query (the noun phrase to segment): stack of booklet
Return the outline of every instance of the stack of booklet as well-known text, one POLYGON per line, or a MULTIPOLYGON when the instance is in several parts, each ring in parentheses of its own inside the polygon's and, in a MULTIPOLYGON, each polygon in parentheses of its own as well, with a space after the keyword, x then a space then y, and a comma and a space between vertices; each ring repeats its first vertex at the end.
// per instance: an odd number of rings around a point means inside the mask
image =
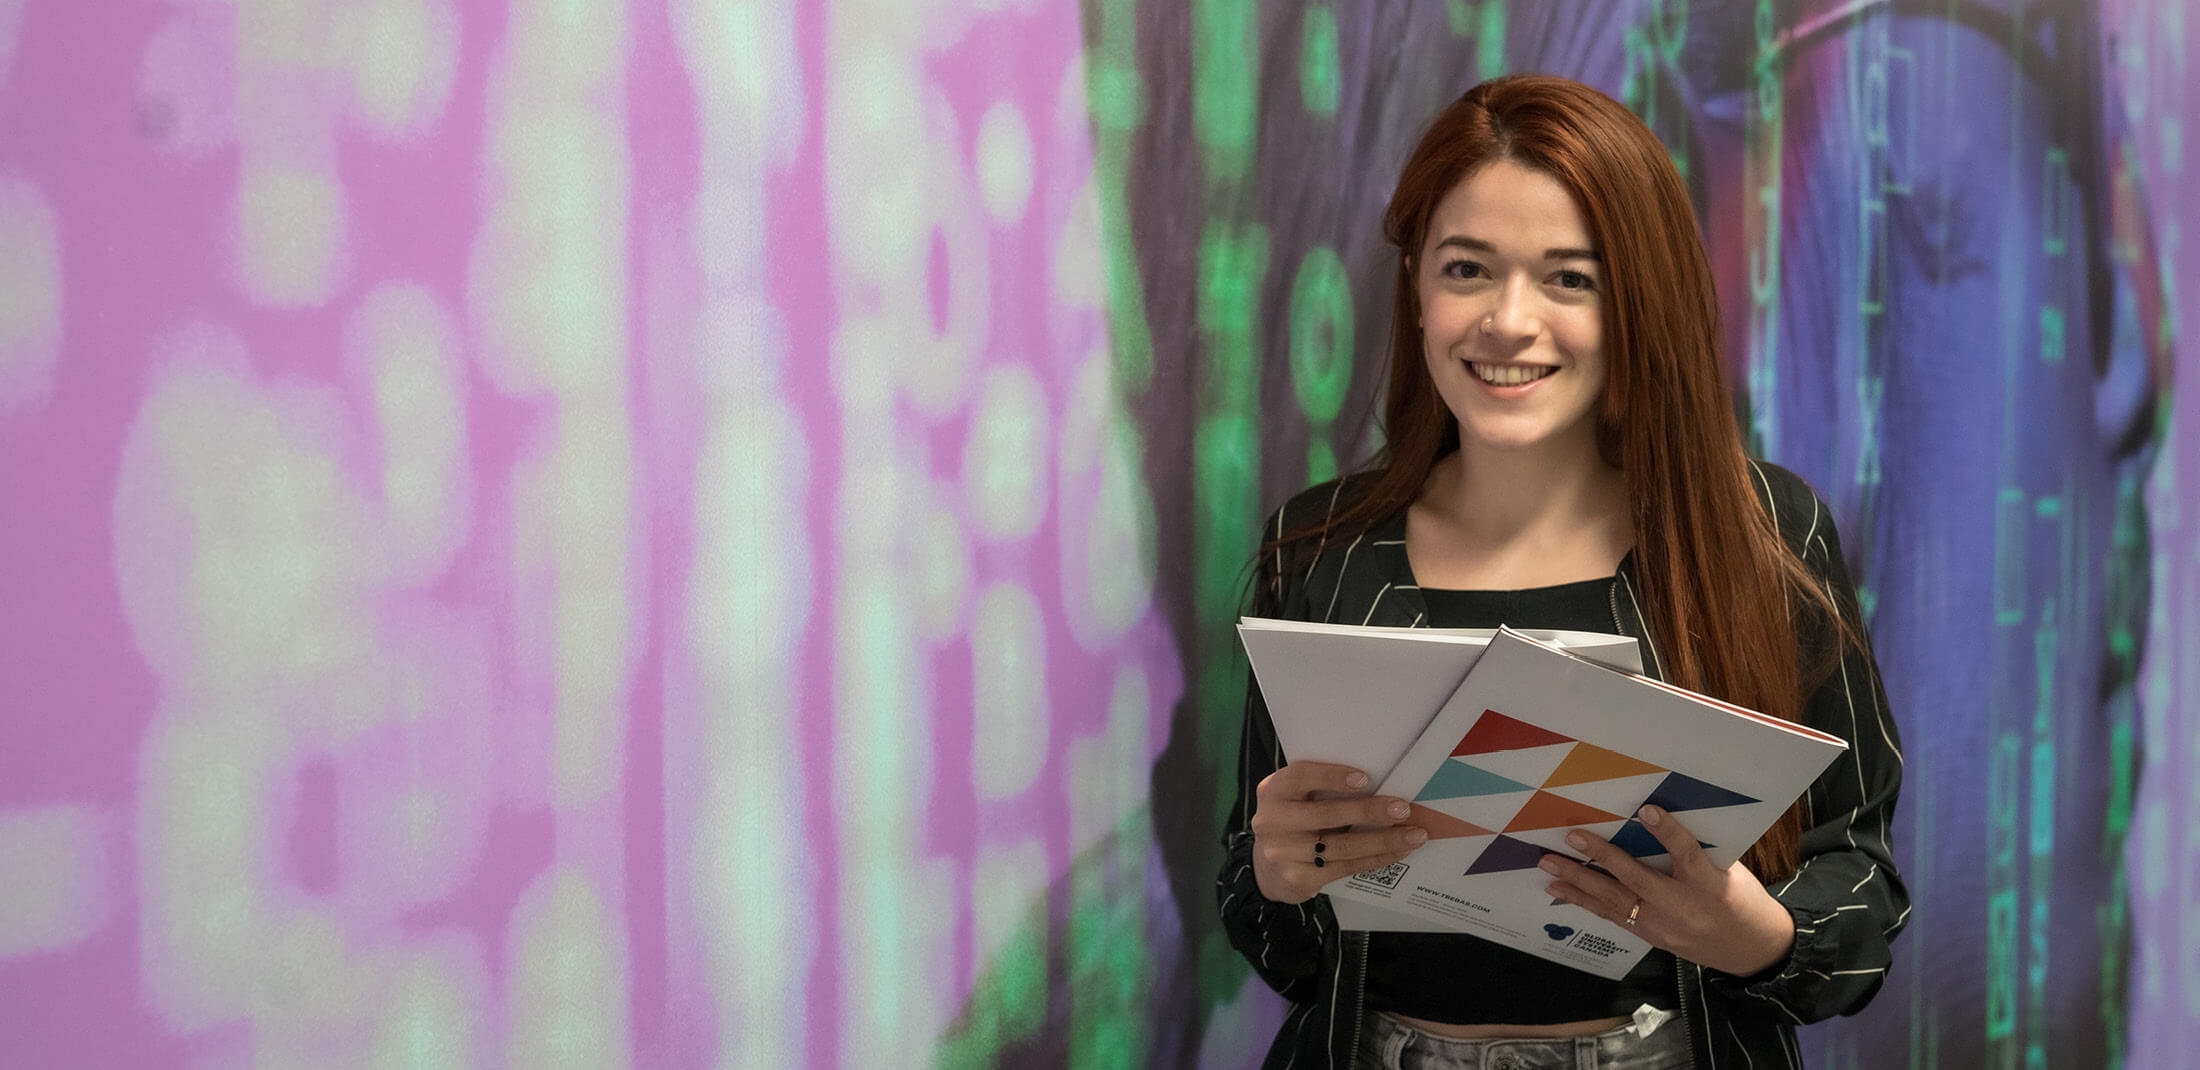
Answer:
POLYGON ((1411 823, 1429 831, 1430 840, 1396 865, 1332 882, 1325 891, 1342 926, 1355 929, 1468 933, 1605 977, 1620 978, 1649 948, 1633 931, 1551 897, 1538 862, 1548 851, 1585 861, 1563 838, 1577 827, 1611 841, 1650 866, 1670 872, 1671 857, 1634 815, 1647 802, 1672 812, 1698 839, 1715 865, 1733 864, 1847 746, 1841 739, 1642 676, 1638 645, 1631 637, 1578 632, 1381 628, 1242 618, 1238 627, 1287 760, 1340 763, 1366 771, 1377 794, 1412 800, 1411 823))

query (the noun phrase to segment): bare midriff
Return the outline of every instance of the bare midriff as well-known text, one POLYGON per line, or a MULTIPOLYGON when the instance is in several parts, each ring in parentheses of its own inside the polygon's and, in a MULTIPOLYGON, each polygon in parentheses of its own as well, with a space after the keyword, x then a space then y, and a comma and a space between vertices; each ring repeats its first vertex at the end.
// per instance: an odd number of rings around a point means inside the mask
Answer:
POLYGON ((1424 1032, 1457 1039, 1544 1039, 1595 1035, 1610 1031, 1628 1023, 1632 1019, 1619 1017, 1564 1023, 1533 1025, 1489 1024, 1456 1024, 1430 1021, 1394 1014, 1397 1020, 1424 1032))

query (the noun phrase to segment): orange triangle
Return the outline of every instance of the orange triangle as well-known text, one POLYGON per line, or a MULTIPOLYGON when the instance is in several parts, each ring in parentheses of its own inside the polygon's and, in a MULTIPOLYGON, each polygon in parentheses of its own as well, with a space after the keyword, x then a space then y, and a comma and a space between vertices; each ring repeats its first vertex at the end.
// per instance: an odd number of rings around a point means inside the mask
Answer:
POLYGON ((1558 827, 1587 825, 1623 820, 1620 816, 1549 792, 1538 791, 1522 808, 1504 831, 1508 833, 1558 827))
POLYGON ((1548 788, 1654 773, 1667 772, 1664 768, 1606 749, 1582 742, 1575 747, 1542 786, 1548 788))
POLYGON ((1493 835, 1494 832, 1456 817, 1417 804, 1412 806, 1408 822, 1428 831, 1430 839, 1438 839, 1493 835))

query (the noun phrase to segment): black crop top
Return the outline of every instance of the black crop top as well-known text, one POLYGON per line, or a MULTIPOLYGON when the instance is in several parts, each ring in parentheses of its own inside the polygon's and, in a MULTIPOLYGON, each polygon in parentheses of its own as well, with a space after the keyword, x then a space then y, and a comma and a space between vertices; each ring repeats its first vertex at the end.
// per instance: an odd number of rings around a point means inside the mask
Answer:
MULTIPOLYGON (((1377 932, 1370 935, 1365 994, 1367 1008, 1433 1021, 1450 1023, 1539 1025, 1627 1016, 1643 1003, 1670 1009, 1677 1003, 1677 966, 1672 954, 1653 948, 1623 979, 1608 980, 1466 934, 1377 932)), ((1559 629, 1611 633, 1617 630, 1610 605, 1610 578, 1531 589, 1479 591, 1421 588, 1430 626, 1487 628, 1505 624, 1520 628, 1559 629)))

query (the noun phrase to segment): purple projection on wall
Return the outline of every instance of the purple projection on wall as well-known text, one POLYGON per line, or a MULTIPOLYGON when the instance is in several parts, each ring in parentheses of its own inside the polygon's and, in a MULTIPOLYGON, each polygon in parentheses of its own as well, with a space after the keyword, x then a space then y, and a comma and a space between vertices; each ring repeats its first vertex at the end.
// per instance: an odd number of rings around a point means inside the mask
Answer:
POLYGON ((1155 552, 1136 436, 1117 399, 1103 316, 1105 260, 1077 10, 1062 6, 378 2, 0 4, 0 498, 10 510, 0 560, 0 871, 0 1036, 25 1065, 901 1065, 958 1037, 973 1052, 1036 1033, 1052 1001, 1098 1036, 1133 1018, 1139 964, 1174 952, 1149 932, 1147 776, 1180 675, 1152 605, 1155 552), (1112 956, 1130 950, 1128 994, 1068 988, 1074 956, 1112 956), (984 1022, 964 1009, 983 977, 1014 997, 984 1022))

